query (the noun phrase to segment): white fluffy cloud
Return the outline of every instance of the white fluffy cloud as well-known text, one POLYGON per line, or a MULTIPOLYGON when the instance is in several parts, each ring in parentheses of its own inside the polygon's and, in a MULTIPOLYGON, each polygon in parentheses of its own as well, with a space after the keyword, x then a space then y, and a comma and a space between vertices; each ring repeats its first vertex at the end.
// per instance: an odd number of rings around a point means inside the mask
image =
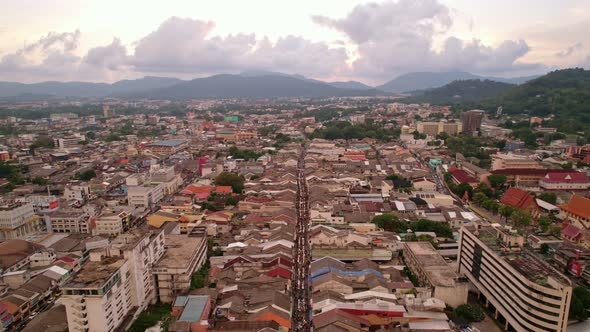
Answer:
MULTIPOLYGON (((51 79, 111 80, 148 74, 190 77, 255 69, 297 73, 316 78, 349 78, 384 81, 406 72, 421 71, 465 70, 480 74, 508 74, 538 68, 536 64, 528 64, 518 61, 531 50, 526 41, 521 39, 505 41, 496 46, 490 46, 477 39, 463 40, 448 36, 453 25, 451 10, 437 0, 390 0, 380 3, 369 3, 356 6, 343 18, 313 16, 312 20, 319 25, 340 31, 347 39, 346 44, 336 42, 311 41, 299 36, 289 35, 273 40, 253 34, 241 33, 221 36, 213 34, 214 22, 188 18, 171 17, 150 33, 130 45, 124 45, 117 37, 108 45, 98 46, 84 52, 78 49, 80 32, 49 34, 32 44, 0 57, 0 79, 25 81, 51 79), (346 48, 355 50, 354 58, 349 58, 346 48)), ((580 46, 575 45, 563 51, 564 57, 578 50, 580 46)))
POLYGON ((248 69, 258 69, 294 72, 305 74, 329 75, 344 64, 346 60, 346 51, 341 47, 333 48, 322 42, 312 42, 301 37, 289 36, 280 38, 274 43, 266 38, 259 39, 253 34, 240 34, 223 36, 211 36, 211 32, 214 27, 214 23, 184 18, 172 17, 166 21, 156 30, 139 41, 131 58, 131 63, 138 71, 156 72, 215 73, 248 69))
POLYGON ((453 23, 449 9, 437 0, 401 0, 357 5, 345 18, 335 19, 323 16, 315 16, 311 18, 318 24, 338 30, 347 36, 349 40, 357 45, 358 58, 352 65, 353 74, 357 76, 386 79, 405 72, 433 70, 462 70, 485 74, 504 73, 516 70, 535 68, 537 64, 522 64, 517 61, 530 50, 525 40, 505 41, 496 47, 486 46, 479 40, 463 41, 455 37, 448 37, 439 51, 434 48, 434 39, 448 32, 453 23))

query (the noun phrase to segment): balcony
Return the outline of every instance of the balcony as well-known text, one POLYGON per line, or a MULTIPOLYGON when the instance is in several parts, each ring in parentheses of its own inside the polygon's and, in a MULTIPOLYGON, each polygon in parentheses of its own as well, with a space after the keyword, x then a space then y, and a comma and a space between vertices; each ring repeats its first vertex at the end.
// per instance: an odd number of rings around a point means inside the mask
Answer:
POLYGON ((73 307, 72 308, 76 309, 78 311, 85 311, 86 309, 86 305, 84 304, 75 304, 71 306, 73 307))
POLYGON ((81 319, 82 320, 86 320, 87 317, 87 313, 83 313, 75 311, 74 310, 73 315, 76 317, 81 319))
POLYGON ((88 325, 88 320, 86 319, 81 320, 77 319, 74 319, 74 322, 78 325, 83 327, 87 327, 88 325))

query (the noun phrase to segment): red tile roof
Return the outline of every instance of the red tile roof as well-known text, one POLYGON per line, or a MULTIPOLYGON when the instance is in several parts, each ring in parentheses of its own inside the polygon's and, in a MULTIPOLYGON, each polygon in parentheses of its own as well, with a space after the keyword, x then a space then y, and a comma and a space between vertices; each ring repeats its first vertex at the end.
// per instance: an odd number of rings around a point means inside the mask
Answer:
POLYGON ((506 192, 500 199, 500 203, 507 205, 517 208, 527 210, 525 209, 536 208, 536 203, 534 197, 527 192, 519 188, 511 187, 506 192))
POLYGON ((560 208, 577 216, 590 219, 590 199, 583 197, 579 195, 573 195, 568 203, 560 206, 560 208))
POLYGON ((495 170, 491 172, 492 174, 513 175, 529 175, 533 176, 535 175, 540 176, 544 176, 548 173, 564 173, 571 172, 570 170, 560 169, 502 169, 500 170, 495 170))
POLYGON ((542 181, 546 183, 590 183, 590 179, 584 174, 579 172, 561 172, 559 173, 551 172, 546 174, 542 181))
POLYGON ((453 177, 460 183, 480 183, 477 179, 470 175, 465 171, 460 169, 453 169, 452 171, 450 167, 449 170, 452 174, 453 177))
POLYGON ((582 233, 580 229, 573 225, 570 224, 561 230, 562 235, 572 239, 577 239, 582 236, 582 233))

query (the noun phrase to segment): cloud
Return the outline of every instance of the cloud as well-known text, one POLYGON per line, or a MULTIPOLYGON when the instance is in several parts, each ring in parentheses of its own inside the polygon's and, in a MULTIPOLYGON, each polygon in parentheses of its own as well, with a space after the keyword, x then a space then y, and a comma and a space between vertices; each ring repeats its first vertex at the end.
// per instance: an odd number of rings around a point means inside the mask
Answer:
POLYGON ((27 77, 58 77, 63 74, 63 69, 69 69, 70 64, 78 62, 79 58, 74 52, 78 45, 80 34, 79 30, 74 32, 58 33, 50 33, 31 44, 25 46, 12 53, 8 53, 0 58, 0 76, 7 76, 17 74, 21 74, 27 77))
POLYGON ((119 39, 115 38, 111 44, 105 46, 101 46, 90 49, 82 60, 84 64, 91 66, 106 68, 110 70, 116 70, 127 64, 127 51, 126 47, 122 45, 119 39))
POLYGON ((293 36, 280 37, 275 43, 266 38, 259 39, 253 34, 239 34, 224 36, 210 36, 215 23, 185 18, 172 17, 161 24, 159 28, 137 42, 134 55, 130 58, 130 63, 137 71, 179 73, 212 73, 238 71, 246 69, 256 69, 275 70, 308 74, 329 74, 346 62, 346 53, 343 47, 332 48, 323 42, 312 42, 301 37, 293 36))
POLYGON ((435 0, 401 0, 357 5, 345 18, 335 19, 324 16, 313 16, 312 20, 318 24, 340 31, 357 47, 358 59, 352 63, 352 74, 372 78, 389 78, 406 72, 430 70, 462 70, 485 74, 501 73, 517 70, 536 68, 538 64, 525 64, 517 61, 531 49, 524 40, 504 41, 496 47, 484 45, 481 40, 463 41, 453 36, 444 39, 440 51, 434 48, 435 39, 449 33, 453 23, 449 8, 435 0))
POLYGON ((119 78, 128 73, 126 69, 127 63, 126 49, 117 38, 111 44, 90 49, 84 56, 78 56, 78 48, 81 35, 79 31, 60 33, 50 33, 31 44, 25 46, 11 53, 6 54, 0 58, 0 79, 13 80, 17 77, 19 81, 68 80, 108 80, 119 78))
POLYGON ((561 57, 565 57, 569 56, 575 52, 584 48, 583 44, 580 42, 570 46, 563 50, 557 53, 556 52, 556 56, 561 57))

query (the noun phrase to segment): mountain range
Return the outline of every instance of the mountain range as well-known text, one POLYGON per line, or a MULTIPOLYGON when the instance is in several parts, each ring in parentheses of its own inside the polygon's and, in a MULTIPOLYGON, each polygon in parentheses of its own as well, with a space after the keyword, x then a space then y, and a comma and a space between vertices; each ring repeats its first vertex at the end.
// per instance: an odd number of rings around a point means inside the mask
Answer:
POLYGON ((531 76, 510 78, 492 77, 486 77, 472 74, 472 73, 460 71, 450 71, 448 72, 418 72, 410 73, 399 76, 392 80, 375 88, 379 90, 392 93, 400 93, 407 92, 430 89, 441 87, 454 81, 473 80, 488 80, 511 84, 522 84, 539 76, 531 76))
POLYGON ((183 80, 175 78, 148 76, 140 79, 119 81, 114 83, 64 82, 52 81, 28 84, 13 82, 0 82, 0 98, 12 97, 9 100, 31 100, 53 96, 59 98, 74 97, 91 97, 95 98, 112 97, 169 99, 183 99, 215 97, 298 97, 363 96, 385 95, 396 93, 436 88, 457 80, 474 79, 486 79, 519 84, 531 78, 527 77, 510 79, 496 78, 485 78, 465 72, 446 72, 442 73, 426 72, 406 74, 375 88, 357 81, 337 82, 325 82, 297 75, 266 71, 247 71, 236 75, 224 74, 190 80, 183 80))
POLYGON ((437 104, 453 104, 481 100, 488 98, 495 97, 514 87, 514 84, 494 81, 490 80, 470 79, 466 80, 457 80, 440 87, 412 92, 410 97, 402 99, 403 102, 416 103, 427 102, 437 104))

